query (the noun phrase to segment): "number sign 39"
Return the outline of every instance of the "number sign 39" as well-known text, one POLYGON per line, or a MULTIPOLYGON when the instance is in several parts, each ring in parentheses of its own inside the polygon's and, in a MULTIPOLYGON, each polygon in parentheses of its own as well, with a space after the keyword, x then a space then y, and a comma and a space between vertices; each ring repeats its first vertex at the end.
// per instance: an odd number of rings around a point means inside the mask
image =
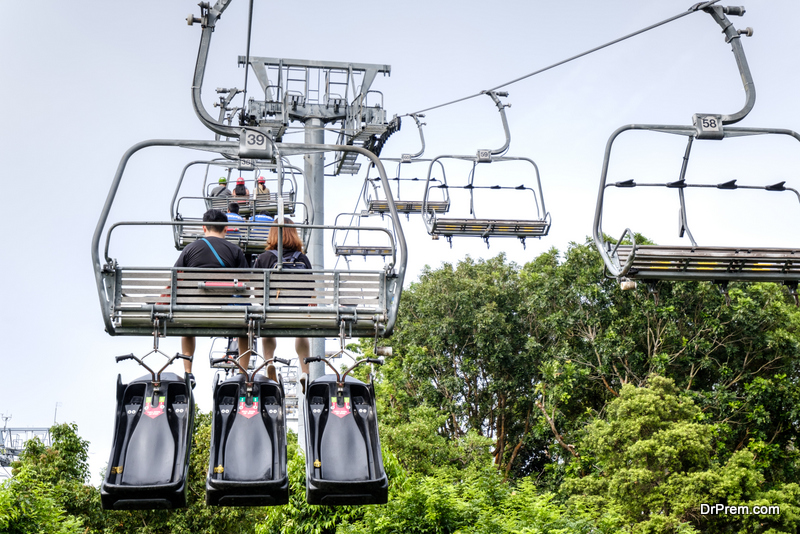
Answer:
POLYGON ((267 159, 272 159, 272 146, 268 137, 265 133, 252 130, 242 130, 240 138, 239 155, 240 158, 267 159))

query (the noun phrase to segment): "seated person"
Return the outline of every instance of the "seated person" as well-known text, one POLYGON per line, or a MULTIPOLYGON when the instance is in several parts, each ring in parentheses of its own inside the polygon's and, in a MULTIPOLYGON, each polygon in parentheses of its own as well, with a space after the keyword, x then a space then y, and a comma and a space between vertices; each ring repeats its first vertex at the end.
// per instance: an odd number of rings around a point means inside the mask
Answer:
MULTIPOLYGON (((295 226, 285 226, 283 232, 283 267, 312 269, 311 262, 303 252, 303 245, 295 226)), ((254 265, 255 268, 274 269, 278 262, 277 250, 278 238, 278 228, 273 226, 270 230, 265 252, 259 255, 254 265)), ((299 361, 302 374, 300 380, 302 391, 305 395, 306 385, 308 381, 308 364, 304 359, 310 356, 310 338, 297 337, 295 341, 295 348, 299 361)), ((263 358, 270 360, 274 355, 277 344, 276 337, 262 337, 263 358)), ((276 369, 271 363, 267 368, 267 374, 272 380, 277 380, 276 369)), ((293 224, 291 219, 284 217, 284 224, 293 224)))
POLYGON ((227 197, 232 195, 231 191, 227 187, 227 181, 225 177, 220 177, 218 182, 218 186, 211 190, 208 196, 215 197, 227 197))
MULTIPOLYGON (((228 202, 227 222, 245 222, 245 220, 239 213, 240 208, 237 202, 228 202)), ((227 237, 240 237, 240 231, 238 227, 231 227, 229 226, 226 233, 227 237)))
POLYGON ((249 190, 245 186, 245 181, 243 177, 239 177, 236 182, 236 185, 231 196, 236 197, 240 197, 248 200, 250 194, 249 190))
MULTIPOLYGON (((251 228, 251 237, 258 239, 267 239, 268 234, 271 229, 267 226, 255 226, 251 228)), ((258 212, 253 218, 252 222, 257 223, 270 223, 274 221, 272 217, 268 215, 264 212, 258 212)))
POLYGON ((265 185, 265 178, 262 176, 258 178, 256 187, 253 193, 253 197, 257 199, 264 200, 270 200, 270 191, 265 185))
MULTIPOLYGON (((210 268, 249 268, 248 262, 242 250, 237 246, 225 241, 225 224, 201 226, 205 237, 190 244, 184 248, 175 264, 176 268, 187 267, 210 268)), ((206 212, 203 217, 203 223, 227 223, 226 214, 219 210, 211 209, 206 212)), ((248 347, 248 337, 243 337, 238 340, 239 345, 240 365, 247 369, 250 357, 250 350, 246 349, 243 353, 241 347, 248 347)), ((183 337, 181 343, 181 353, 193 357, 195 349, 195 337, 183 337)), ((186 374, 191 374, 192 368, 192 362, 184 359, 184 366, 186 374)))

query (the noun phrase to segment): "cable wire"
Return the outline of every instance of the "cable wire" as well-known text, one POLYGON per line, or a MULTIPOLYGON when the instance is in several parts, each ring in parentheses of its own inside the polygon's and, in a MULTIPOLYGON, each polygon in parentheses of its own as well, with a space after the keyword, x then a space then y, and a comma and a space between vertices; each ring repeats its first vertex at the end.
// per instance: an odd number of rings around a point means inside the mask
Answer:
POLYGON ((694 13, 719 2, 721 0, 710 0, 712 1, 703 2, 696 4, 684 12, 634 32, 560 61, 492 88, 448 102, 405 114, 400 116, 410 116, 426 112, 465 101, 502 88, 575 60, 623 41, 679 19, 690 14, 694 13))
POLYGON ((249 68, 251 38, 253 11, 254 0, 250 0, 249 9, 248 28, 247 37, 246 56, 244 84, 243 96, 242 117, 243 117, 245 108, 247 104, 246 95, 247 97, 247 87, 249 68))

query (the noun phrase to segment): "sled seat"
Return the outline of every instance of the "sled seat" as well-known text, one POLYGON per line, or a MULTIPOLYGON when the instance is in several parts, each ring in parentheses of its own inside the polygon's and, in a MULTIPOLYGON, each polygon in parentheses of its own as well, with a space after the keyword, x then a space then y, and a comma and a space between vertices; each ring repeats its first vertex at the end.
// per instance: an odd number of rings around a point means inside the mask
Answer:
POLYGON ((756 281, 779 282, 800 280, 800 249, 759 248, 697 247, 683 247, 644 245, 620 245, 617 250, 617 255, 620 265, 625 265, 632 253, 634 254, 630 270, 625 276, 632 279, 677 280, 729 281, 756 281))

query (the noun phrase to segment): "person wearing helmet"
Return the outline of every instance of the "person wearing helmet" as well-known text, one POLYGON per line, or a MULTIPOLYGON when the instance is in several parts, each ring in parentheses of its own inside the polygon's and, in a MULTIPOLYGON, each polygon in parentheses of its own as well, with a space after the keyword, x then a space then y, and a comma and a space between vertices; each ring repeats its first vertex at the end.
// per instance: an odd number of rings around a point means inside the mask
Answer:
POLYGON ((231 196, 231 191, 227 187, 227 181, 225 177, 220 177, 218 182, 218 186, 211 190, 208 196, 215 197, 224 197, 231 196))
POLYGON ((254 198, 260 198, 263 200, 270 200, 270 191, 265 185, 265 178, 262 176, 258 178, 256 187, 253 194, 254 198))
POLYGON ((247 198, 250 194, 249 190, 245 186, 245 181, 243 177, 239 177, 236 182, 236 185, 233 191, 233 197, 243 197, 247 198))

